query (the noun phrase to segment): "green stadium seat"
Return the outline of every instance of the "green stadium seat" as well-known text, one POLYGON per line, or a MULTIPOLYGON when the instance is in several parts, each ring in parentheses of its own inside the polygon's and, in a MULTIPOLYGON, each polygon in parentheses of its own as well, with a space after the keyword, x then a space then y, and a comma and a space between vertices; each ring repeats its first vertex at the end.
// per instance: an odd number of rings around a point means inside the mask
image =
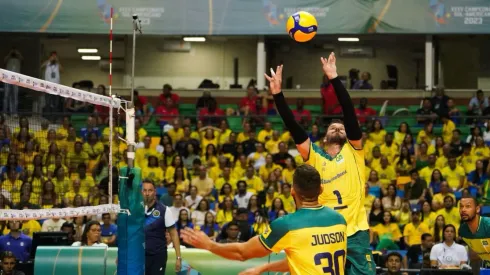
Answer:
POLYGON ((242 118, 240 117, 228 117, 227 120, 231 130, 234 132, 241 132, 242 130, 242 118))
POLYGON ((409 106, 408 107, 408 111, 409 109, 410 113, 416 113, 417 111, 420 107, 419 105, 411 105, 409 106))
POLYGON ((220 104, 219 107, 220 109, 225 110, 229 108, 234 109, 238 109, 238 105, 236 104, 220 104))
POLYGON ((308 109, 311 113, 318 114, 322 113, 322 105, 307 105, 304 107, 307 111, 308 109))

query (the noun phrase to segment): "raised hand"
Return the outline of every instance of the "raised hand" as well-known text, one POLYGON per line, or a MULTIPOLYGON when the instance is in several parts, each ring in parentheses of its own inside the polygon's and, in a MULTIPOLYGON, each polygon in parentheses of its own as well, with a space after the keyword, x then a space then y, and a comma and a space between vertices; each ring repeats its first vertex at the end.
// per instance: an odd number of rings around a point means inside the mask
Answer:
POLYGON ((266 79, 269 81, 270 91, 273 95, 278 94, 281 92, 282 78, 282 73, 283 65, 282 65, 277 66, 275 73, 274 71, 271 67, 270 71, 271 69, 271 76, 269 76, 266 74, 264 74, 266 79))
POLYGON ((323 57, 321 57, 322 68, 325 75, 330 79, 336 78, 338 76, 337 72, 336 63, 336 58, 334 53, 332 52, 327 59, 323 57))

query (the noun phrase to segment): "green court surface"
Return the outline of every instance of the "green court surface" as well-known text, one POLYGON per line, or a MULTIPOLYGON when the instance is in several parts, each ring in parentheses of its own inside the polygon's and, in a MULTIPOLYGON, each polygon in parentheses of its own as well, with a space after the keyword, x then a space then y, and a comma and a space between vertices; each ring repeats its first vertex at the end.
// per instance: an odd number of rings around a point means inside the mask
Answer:
MULTIPOLYGON (((117 275, 117 269, 116 263, 117 255, 117 248, 89 247, 38 247, 34 264, 34 275, 46 275, 44 274, 57 275, 75 274, 82 275, 117 275)), ((266 263, 283 259, 285 255, 284 253, 272 254, 266 257, 248 260, 244 262, 227 260, 219 257, 209 252, 198 249, 182 249, 181 253, 184 262, 183 266, 186 270, 184 274, 199 274, 197 273, 189 273, 189 269, 196 271, 203 275, 230 275, 237 274, 245 269, 266 263)), ((166 274, 175 274, 175 251, 169 248, 166 274)))

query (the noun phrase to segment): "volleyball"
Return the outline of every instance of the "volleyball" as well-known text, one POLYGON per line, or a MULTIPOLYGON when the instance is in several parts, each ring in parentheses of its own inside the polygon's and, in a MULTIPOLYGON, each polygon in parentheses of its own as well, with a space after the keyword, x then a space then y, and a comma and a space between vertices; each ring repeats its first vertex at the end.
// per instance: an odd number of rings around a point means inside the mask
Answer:
POLYGON ((299 11, 288 18, 286 25, 286 29, 291 38, 298 42, 305 42, 309 41, 316 35, 318 27, 317 21, 315 17, 311 14, 307 12, 303 11, 299 11))

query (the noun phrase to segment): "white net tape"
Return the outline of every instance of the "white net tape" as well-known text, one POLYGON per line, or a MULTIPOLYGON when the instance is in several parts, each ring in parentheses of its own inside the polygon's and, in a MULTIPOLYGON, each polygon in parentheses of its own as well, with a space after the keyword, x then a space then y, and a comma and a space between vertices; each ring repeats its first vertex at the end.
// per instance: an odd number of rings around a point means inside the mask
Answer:
POLYGON ((67 98, 72 98, 78 101, 115 108, 121 108, 121 100, 117 98, 100 95, 58 84, 53 83, 6 70, 0 68, 0 81, 24 87, 30 89, 55 95, 58 95, 67 98))
POLYGON ((0 220, 38 220, 54 218, 64 218, 69 217, 88 216, 97 215, 105 213, 116 213, 121 211, 119 205, 111 204, 104 204, 106 205, 90 206, 71 208, 47 209, 32 209, 16 210, 0 209, 0 220))
MULTIPOLYGON (((6 83, 15 85, 46 93, 74 99, 78 101, 104 106, 111 108, 121 108, 121 100, 117 98, 105 96, 66 86, 35 78, 6 70, 0 68, 0 81, 6 83)), ((110 204, 72 208, 46 209, 28 209, 20 210, 0 209, 0 220, 37 220, 55 218, 71 217, 96 215, 104 213, 116 213, 121 211, 126 212, 128 210, 121 210, 119 205, 112 204, 112 176, 109 181, 110 204)), ((110 174, 112 175, 112 156, 110 156, 110 174)), ((111 115, 110 127, 112 127, 112 117, 111 115)), ((109 138, 112 145, 112 134, 109 138)), ((112 114, 112 110, 108 113, 112 114)))

